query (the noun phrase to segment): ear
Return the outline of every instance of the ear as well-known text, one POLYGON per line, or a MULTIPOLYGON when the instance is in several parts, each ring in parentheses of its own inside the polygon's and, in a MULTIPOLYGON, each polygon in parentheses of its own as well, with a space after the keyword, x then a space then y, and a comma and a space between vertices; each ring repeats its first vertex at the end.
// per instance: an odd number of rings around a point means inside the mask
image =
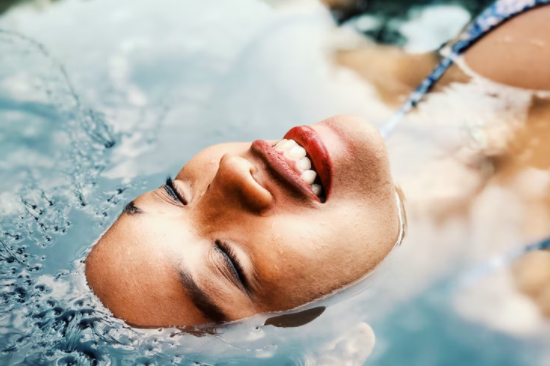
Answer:
POLYGON ((271 325, 276 327, 285 328, 299 327, 307 324, 311 322, 317 318, 325 311, 325 307, 317 307, 309 309, 300 312, 282 315, 269 318, 266 320, 264 325, 271 325))

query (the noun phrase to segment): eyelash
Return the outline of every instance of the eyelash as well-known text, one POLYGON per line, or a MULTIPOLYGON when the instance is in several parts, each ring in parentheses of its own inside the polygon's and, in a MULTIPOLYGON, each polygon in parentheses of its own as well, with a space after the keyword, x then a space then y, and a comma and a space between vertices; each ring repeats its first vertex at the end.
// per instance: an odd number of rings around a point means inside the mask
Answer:
POLYGON ((163 186, 168 195, 175 201, 176 201, 184 205, 187 205, 187 200, 183 197, 180 194, 174 185, 174 183, 171 177, 168 177, 164 186, 163 186))
POLYGON ((216 239, 215 244, 215 249, 220 252, 229 267, 233 273, 244 287, 248 290, 248 285, 244 271, 240 261, 235 253, 230 246, 216 239))

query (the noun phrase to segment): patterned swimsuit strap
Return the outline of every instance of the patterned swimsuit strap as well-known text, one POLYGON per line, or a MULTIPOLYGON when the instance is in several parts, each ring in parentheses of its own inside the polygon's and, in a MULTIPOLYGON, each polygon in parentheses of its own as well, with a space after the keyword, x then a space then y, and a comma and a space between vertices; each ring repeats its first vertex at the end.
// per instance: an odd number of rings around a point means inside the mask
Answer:
POLYGON ((457 57, 461 55, 484 36, 496 28, 514 17, 539 6, 550 4, 550 0, 498 0, 492 5, 480 14, 465 30, 458 38, 456 42, 446 48, 448 49, 447 56, 442 59, 440 63, 435 69, 420 85, 409 97, 396 114, 381 127, 380 132, 385 139, 388 139, 395 128, 414 107, 423 100, 435 84, 443 75, 455 61, 457 57))

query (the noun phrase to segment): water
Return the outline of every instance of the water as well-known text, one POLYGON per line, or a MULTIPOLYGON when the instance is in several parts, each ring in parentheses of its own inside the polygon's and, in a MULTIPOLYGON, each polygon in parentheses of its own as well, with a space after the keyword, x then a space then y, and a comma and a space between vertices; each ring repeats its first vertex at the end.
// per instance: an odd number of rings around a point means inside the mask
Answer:
MULTIPOLYGON (((496 287, 504 274, 498 273, 466 289, 457 290, 453 282, 462 271, 486 257, 471 255, 490 229, 482 218, 471 223, 454 220, 441 224, 412 215, 409 236, 382 268, 362 285, 314 305, 326 307, 318 319, 297 328, 274 327, 266 314, 236 324, 210 329, 133 329, 109 315, 90 293, 84 281, 82 261, 90 247, 132 197, 157 186, 202 148, 219 142, 278 138, 294 125, 309 124, 335 114, 354 112, 380 125, 394 112, 377 98, 375 91, 349 70, 334 65, 328 56, 330 47, 355 40, 349 29, 336 29, 328 12, 311 2, 299 8, 274 8, 256 0, 214 0, 207 2, 187 0, 98 0, 91 2, 66 0, 41 8, 23 5, 0 16, 0 248, 0 365, 316 365, 366 364, 371 365, 544 365, 549 359, 543 340, 548 331, 539 318, 516 317, 507 322, 490 320, 479 311, 496 306, 487 287, 496 287), (421 243, 445 243, 450 245, 430 246, 421 243)), ((529 304, 511 293, 506 299, 522 312, 529 304)))

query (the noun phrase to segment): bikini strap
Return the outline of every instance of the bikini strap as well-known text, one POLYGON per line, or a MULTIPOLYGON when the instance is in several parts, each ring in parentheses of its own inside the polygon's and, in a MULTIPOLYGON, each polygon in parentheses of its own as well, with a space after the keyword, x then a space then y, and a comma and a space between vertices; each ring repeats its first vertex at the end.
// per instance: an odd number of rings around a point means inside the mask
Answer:
POLYGON ((550 0, 499 0, 484 11, 472 22, 466 28, 464 32, 460 35, 455 43, 444 48, 444 52, 445 56, 434 70, 409 97, 393 117, 388 120, 380 129, 381 135, 387 140, 395 128, 413 108, 421 102, 446 71, 452 66, 456 59, 487 34, 507 21, 527 11, 543 5, 550 4, 550 0))
POLYGON ((515 261, 524 255, 530 252, 550 249, 550 238, 545 239, 540 241, 508 252, 503 255, 497 256, 482 264, 465 271, 461 276, 459 276, 457 284, 459 288, 466 288, 474 284, 479 280, 499 269, 510 265, 515 261))

